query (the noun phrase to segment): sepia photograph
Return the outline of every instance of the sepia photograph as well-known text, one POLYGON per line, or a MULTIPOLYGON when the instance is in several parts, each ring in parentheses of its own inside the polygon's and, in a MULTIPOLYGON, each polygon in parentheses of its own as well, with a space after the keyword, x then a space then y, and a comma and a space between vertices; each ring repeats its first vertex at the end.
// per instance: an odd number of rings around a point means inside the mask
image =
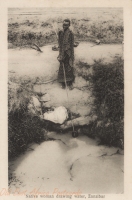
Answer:
POLYGON ((8 28, 7 32, 8 48, 8 188, 11 194, 19 194, 23 192, 26 198, 37 196, 44 198, 53 198, 54 196, 58 198, 72 198, 72 194, 75 198, 104 198, 106 194, 124 194, 124 31, 123 8, 119 7, 101 7, 26 7, 8 8, 8 28))

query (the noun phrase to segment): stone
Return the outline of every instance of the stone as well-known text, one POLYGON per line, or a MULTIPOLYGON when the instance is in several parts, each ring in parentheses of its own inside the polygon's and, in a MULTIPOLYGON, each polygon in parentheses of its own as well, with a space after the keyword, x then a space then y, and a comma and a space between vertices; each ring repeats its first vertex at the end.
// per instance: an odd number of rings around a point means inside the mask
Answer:
POLYGON ((45 115, 43 115, 45 120, 47 120, 53 122, 57 124, 63 124, 68 118, 68 113, 66 108, 62 106, 55 108, 54 111, 50 111, 43 114, 45 115))

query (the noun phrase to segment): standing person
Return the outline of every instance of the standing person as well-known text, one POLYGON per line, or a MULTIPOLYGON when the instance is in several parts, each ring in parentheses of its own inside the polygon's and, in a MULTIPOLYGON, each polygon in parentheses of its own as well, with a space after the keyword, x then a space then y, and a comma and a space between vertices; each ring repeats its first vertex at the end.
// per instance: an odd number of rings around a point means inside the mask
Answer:
POLYGON ((72 89, 72 84, 75 78, 74 75, 73 71, 74 53, 74 36, 71 30, 69 29, 70 25, 70 21, 69 19, 65 19, 63 22, 63 30, 59 31, 58 36, 59 50, 59 54, 58 59, 60 63, 60 65, 58 75, 58 81, 62 84, 62 88, 65 88, 65 83, 63 67, 64 66, 66 78, 67 85, 69 86, 69 89, 72 89))

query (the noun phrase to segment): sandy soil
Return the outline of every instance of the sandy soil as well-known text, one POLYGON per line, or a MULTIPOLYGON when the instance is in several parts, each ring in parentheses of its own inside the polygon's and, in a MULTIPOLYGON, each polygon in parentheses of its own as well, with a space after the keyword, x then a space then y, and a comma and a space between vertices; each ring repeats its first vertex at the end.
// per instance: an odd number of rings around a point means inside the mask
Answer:
MULTIPOLYGON (((59 63, 57 59, 58 53, 58 51, 52 51, 52 45, 48 45, 41 48, 43 52, 44 53, 40 53, 32 49, 9 49, 8 52, 8 62, 9 70, 13 70, 14 71, 19 75, 24 75, 34 77, 32 76, 37 76, 41 77, 41 76, 45 77, 45 81, 50 79, 48 78, 57 77, 57 72, 59 65, 59 63)), ((90 64, 92 64, 94 59, 104 58, 109 63, 116 54, 122 55, 122 45, 114 44, 108 45, 110 44, 104 44, 91 47, 94 44, 87 42, 81 42, 77 48, 75 48, 75 61, 78 60, 82 59, 90 64)))
MULTIPOLYGON (((117 148, 109 148, 105 146, 98 146, 96 141, 80 134, 78 138, 75 139, 71 137, 71 133, 61 134, 50 132, 47 136, 56 139, 55 141, 47 141, 39 145, 35 144, 30 147, 34 150, 32 151, 28 151, 23 155, 22 155, 16 160, 9 163, 10 167, 10 172, 13 173, 13 179, 9 181, 12 192, 16 187, 29 190, 28 192, 35 188, 36 188, 43 192, 47 191, 52 193, 55 187, 61 190, 75 191, 79 190, 83 193, 123 193, 123 155, 119 154, 114 154, 117 152, 117 148)), ((42 48, 43 53, 39 53, 32 49, 18 50, 9 50, 9 71, 13 71, 20 76, 39 77, 45 77, 45 81, 51 79, 57 78, 57 72, 59 64, 56 58, 59 53, 51 50, 51 45, 42 48)), ((48 106, 57 106, 62 105, 81 115, 87 115, 91 112, 92 106, 88 103, 92 102, 90 89, 89 91, 82 91, 76 88, 73 89, 72 91, 68 90, 70 99, 69 104, 67 102, 66 91, 61 88, 57 81, 57 82, 34 86, 34 91, 49 92, 51 99, 48 106)), ((80 43, 78 47, 75 50, 75 54, 76 60, 81 58, 91 64, 93 63, 93 59, 103 58, 108 62, 112 60, 111 56, 115 56, 117 54, 122 55, 122 45, 102 45, 94 47, 90 47, 92 43, 80 43)), ((76 77, 74 87, 81 87, 89 84, 80 77, 76 77)))
MULTIPOLYGON (((13 71, 19 76, 27 76, 32 78, 38 77, 44 81, 52 80, 57 79, 57 75, 59 66, 59 63, 57 59, 58 51, 52 51, 52 45, 49 45, 42 48, 43 53, 40 53, 32 49, 19 50, 15 50, 9 49, 9 71, 13 71)), ((66 91, 63 89, 61 87, 57 81, 51 83, 39 85, 34 85, 34 91, 37 92, 49 93, 51 101, 45 104, 47 106, 59 106, 63 105, 69 109, 73 112, 82 115, 87 115, 91 112, 92 108, 93 97, 91 95, 91 90, 84 90, 82 91, 79 89, 90 84, 80 77, 76 77, 75 82, 73 85, 75 87, 72 91, 68 90, 69 98, 69 104, 67 98, 66 91)), ((90 43, 86 43, 82 42, 75 50, 75 63, 77 60, 81 60, 85 61, 91 65, 94 59, 104 59, 104 62, 111 62, 115 55, 122 55, 122 45, 102 45, 91 47, 94 44, 90 43)), ((75 67, 76 69, 76 64, 75 67)))

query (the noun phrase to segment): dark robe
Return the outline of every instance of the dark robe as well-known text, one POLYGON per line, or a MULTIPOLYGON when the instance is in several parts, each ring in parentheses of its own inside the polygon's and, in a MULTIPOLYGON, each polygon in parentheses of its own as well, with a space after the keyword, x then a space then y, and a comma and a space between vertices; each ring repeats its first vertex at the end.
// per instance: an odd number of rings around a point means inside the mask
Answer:
POLYGON ((58 80, 60 83, 64 83, 65 82, 64 78, 63 63, 64 65, 66 77, 66 81, 69 82, 73 82, 75 77, 74 76, 73 70, 74 54, 74 36, 71 30, 69 29, 65 30, 67 31, 59 31, 58 37, 59 49, 59 58, 63 61, 60 61, 60 65, 58 75, 58 80))

